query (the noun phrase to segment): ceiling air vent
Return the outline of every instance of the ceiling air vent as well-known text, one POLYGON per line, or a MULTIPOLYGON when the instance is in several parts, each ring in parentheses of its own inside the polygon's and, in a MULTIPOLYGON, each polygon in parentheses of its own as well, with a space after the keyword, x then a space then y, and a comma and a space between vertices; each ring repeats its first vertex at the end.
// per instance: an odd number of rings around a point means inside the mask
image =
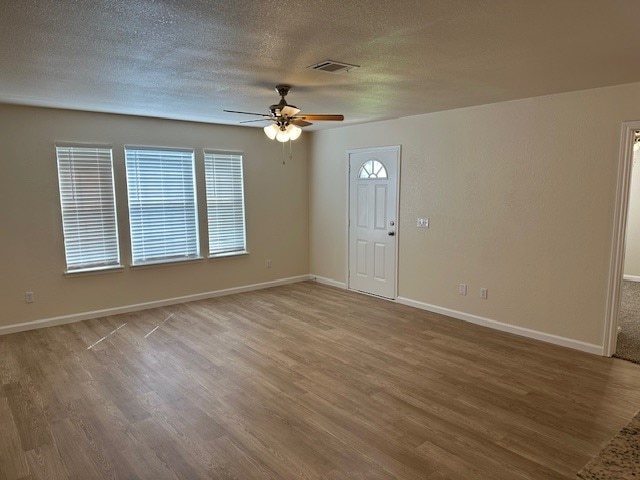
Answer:
POLYGON ((308 68, 315 70, 322 71, 335 74, 344 73, 349 71, 354 68, 359 68, 359 66, 330 60, 327 60, 311 65, 308 68))

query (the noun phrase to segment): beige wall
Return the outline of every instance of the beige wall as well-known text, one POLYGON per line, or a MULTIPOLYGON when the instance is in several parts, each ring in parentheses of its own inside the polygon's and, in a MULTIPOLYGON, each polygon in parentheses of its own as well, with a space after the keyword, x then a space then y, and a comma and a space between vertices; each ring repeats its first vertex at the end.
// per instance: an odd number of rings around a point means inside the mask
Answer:
POLYGON ((629 276, 640 277, 640 167, 637 166, 640 161, 640 151, 634 153, 631 183, 630 187, 629 208, 627 223, 625 252, 624 275, 629 276))
POLYGON ((595 345, 602 345, 603 337, 620 132, 622 121, 640 119, 640 83, 455 110, 351 127, 316 132, 310 150, 310 273, 345 283, 347 194, 345 150, 355 148, 398 144, 402 146, 399 234, 399 295, 409 299, 595 345), (430 229, 416 229, 416 217, 430 217, 430 229), (457 296, 458 283, 469 284, 469 296, 457 296), (479 288, 489 288, 489 300, 479 299, 479 288))
POLYGON ((0 105, 0 318, 0 326, 101 309, 123 306, 269 281, 308 273, 308 171, 305 135, 294 144, 294 159, 283 165, 281 144, 266 140, 262 130, 126 116, 0 105), (123 148, 124 144, 160 146, 189 147, 195 148, 202 247, 205 251, 206 237, 202 148, 244 151, 248 256, 133 269, 127 268, 120 272, 70 276, 64 276, 65 264, 54 147, 55 141, 113 144, 122 259, 125 264, 130 264, 123 148), (36 303, 24 304, 24 291, 35 291, 36 303), (272 269, 266 269, 266 259, 272 259, 272 269))
MULTIPOLYGON (((402 145, 399 239, 399 293, 402 297, 592 344, 602 345, 620 128, 622 121, 640 119, 640 83, 522 100, 305 134, 294 146, 294 159, 283 166, 281 144, 265 141, 261 130, 134 117, 0 105, 0 266, 0 326, 223 289, 310 273, 346 283, 346 149, 384 145, 402 145), (109 143, 113 145, 123 261, 129 264, 128 227, 126 221, 126 189, 122 148, 124 144, 159 145, 196 148, 198 172, 202 173, 202 148, 244 150, 249 256, 136 269, 93 275, 64 276, 64 254, 53 145, 55 141, 109 143), (430 217, 429 230, 416 229, 415 221, 417 217, 430 217), (469 283, 469 296, 456 295, 457 283, 469 283), (37 303, 24 304, 24 291, 34 290, 37 303), (479 287, 489 287, 489 300, 479 299, 479 287), (271 269, 264 268, 267 257, 274 261, 271 269)), ((203 244, 205 238, 203 198, 204 188, 201 174, 198 183, 203 244)))

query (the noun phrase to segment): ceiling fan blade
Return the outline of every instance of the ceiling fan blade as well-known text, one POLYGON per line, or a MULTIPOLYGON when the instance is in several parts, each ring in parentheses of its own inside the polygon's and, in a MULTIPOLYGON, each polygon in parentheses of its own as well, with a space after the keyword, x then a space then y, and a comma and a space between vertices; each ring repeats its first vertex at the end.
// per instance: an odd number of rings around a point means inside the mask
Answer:
POLYGON ((344 115, 340 114, 301 114, 296 116, 296 118, 306 120, 329 121, 344 121, 344 115))
POLYGON ((301 119, 296 119, 292 121, 291 120, 291 124, 295 125, 299 127, 304 127, 312 125, 312 123, 306 121, 301 119))
POLYGON ((238 111, 227 110, 223 110, 224 112, 231 113, 245 114, 252 115, 257 115, 265 117, 265 116, 268 117, 268 115, 261 113, 250 112, 238 111))
POLYGON ((280 112, 282 116, 283 115, 288 117, 292 117, 295 115, 299 112, 300 112, 300 109, 290 106, 286 105, 288 106, 283 107, 280 112))
POLYGON ((242 121, 238 122, 241 124, 246 123, 256 122, 260 122, 271 121, 271 119, 269 118, 264 118, 262 119, 250 120, 242 121))

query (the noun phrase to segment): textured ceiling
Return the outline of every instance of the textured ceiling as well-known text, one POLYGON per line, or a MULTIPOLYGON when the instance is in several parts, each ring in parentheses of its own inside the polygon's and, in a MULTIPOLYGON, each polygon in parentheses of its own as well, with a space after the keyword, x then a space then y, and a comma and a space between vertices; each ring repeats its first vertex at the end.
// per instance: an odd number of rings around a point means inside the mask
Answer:
MULTIPOLYGON (((278 83, 290 83, 294 87, 287 99, 308 113, 344 113, 346 123, 358 123, 546 94, 640 81, 640 63, 637 58, 640 41, 637 0, 300 0, 278 1, 232 0, 0 0, 0 102, 122 113, 233 124, 248 118, 222 112, 223 108, 262 112, 279 98, 272 88, 278 83), (359 69, 339 75, 309 70, 305 67, 326 59, 361 65, 359 69)), ((332 121, 315 127, 336 126, 332 121)))

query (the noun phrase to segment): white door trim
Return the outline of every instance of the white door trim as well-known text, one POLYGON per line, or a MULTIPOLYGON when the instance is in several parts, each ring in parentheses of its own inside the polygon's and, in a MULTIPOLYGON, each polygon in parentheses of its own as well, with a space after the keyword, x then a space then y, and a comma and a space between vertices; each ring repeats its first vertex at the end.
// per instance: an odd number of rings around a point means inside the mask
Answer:
POLYGON ((346 233, 345 237, 346 241, 346 258, 345 267, 346 289, 352 290, 350 283, 349 267, 350 255, 350 230, 349 226, 351 190, 350 185, 350 155, 353 154, 371 153, 383 151, 394 151, 397 158, 396 193, 395 231, 396 233, 395 250, 394 254, 395 258, 395 275, 393 299, 389 299, 394 301, 398 298, 399 248, 400 222, 400 187, 401 165, 401 145, 391 145, 389 146, 384 146, 349 149, 346 152, 346 180, 347 184, 346 207, 346 218, 345 223, 346 233))
POLYGON ((603 343, 605 356, 611 356, 615 353, 617 338, 617 320, 619 309, 621 286, 623 277, 627 220, 629 205, 631 174, 633 163, 633 142, 634 130, 640 130, 640 121, 629 121, 622 124, 621 130, 615 203, 608 286, 603 343))

